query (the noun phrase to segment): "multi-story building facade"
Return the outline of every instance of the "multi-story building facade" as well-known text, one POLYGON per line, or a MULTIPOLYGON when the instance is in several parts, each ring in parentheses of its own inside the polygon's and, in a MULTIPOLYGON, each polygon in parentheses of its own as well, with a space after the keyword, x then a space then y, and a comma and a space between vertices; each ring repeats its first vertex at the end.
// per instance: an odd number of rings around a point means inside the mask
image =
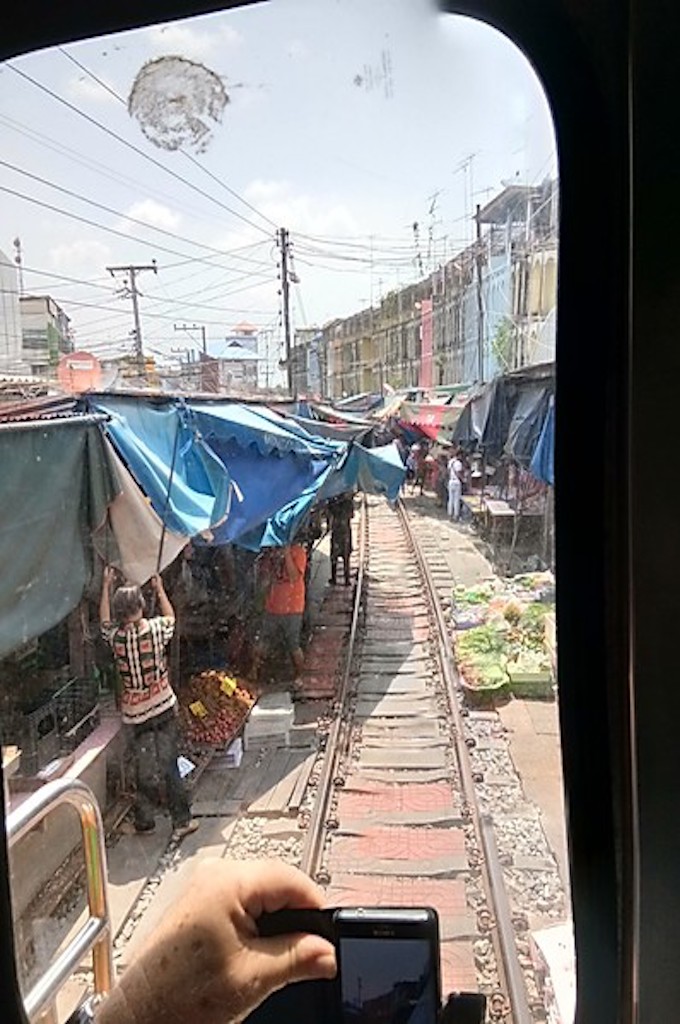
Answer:
POLYGON ((327 357, 329 393, 334 397, 368 391, 380 391, 386 383, 397 389, 486 381, 498 373, 555 358, 555 313, 557 282, 557 182, 548 181, 539 186, 508 185, 478 213, 479 239, 424 280, 387 294, 379 306, 328 324, 321 333, 327 357))
POLYGON ((296 328, 291 355, 292 381, 294 394, 321 397, 325 392, 325 373, 323 335, 321 330, 317 327, 296 328))
POLYGON ((64 311, 54 299, 46 295, 27 295, 19 298, 21 321, 23 356, 25 362, 30 365, 32 372, 39 376, 49 376, 54 372, 61 355, 73 351, 73 346, 70 334, 70 320, 64 311))

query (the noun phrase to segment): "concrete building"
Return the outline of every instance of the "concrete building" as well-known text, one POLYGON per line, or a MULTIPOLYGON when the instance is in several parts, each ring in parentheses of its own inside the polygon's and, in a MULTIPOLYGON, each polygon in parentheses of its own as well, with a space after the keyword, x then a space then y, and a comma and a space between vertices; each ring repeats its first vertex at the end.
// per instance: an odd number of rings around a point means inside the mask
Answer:
POLYGON ((212 391, 218 390, 223 393, 255 393, 258 389, 258 367, 266 358, 259 354, 257 329, 252 325, 244 323, 236 326, 231 333, 222 340, 210 340, 207 344, 207 358, 195 359, 195 367, 189 366, 185 368, 187 375, 191 376, 196 390, 206 389, 212 391))
POLYGON ((17 266, 0 250, 0 374, 23 374, 31 369, 23 360, 21 323, 17 266))
POLYGON ((299 396, 304 395, 311 397, 322 397, 325 392, 325 369, 324 365, 325 351, 322 332, 317 326, 295 329, 291 354, 292 378, 294 393, 299 396))
POLYGON ((29 364, 33 373, 39 376, 48 376, 55 371, 60 355, 74 350, 70 334, 70 319, 54 299, 47 295, 33 296, 21 296, 19 300, 21 319, 23 354, 24 361, 29 364))
POLYGON ((237 339, 232 339, 227 342, 225 349, 218 358, 220 382, 222 389, 226 391, 252 392, 257 390, 258 381, 257 366, 261 357, 250 349, 245 347, 237 339))
POLYGON ((332 397, 381 390, 385 383, 396 389, 437 387, 486 380, 501 372, 554 359, 557 285, 557 219, 558 185, 554 180, 535 186, 509 184, 478 213, 479 239, 425 279, 387 294, 376 308, 361 311, 345 319, 333 321, 322 329, 322 346, 326 354, 329 392, 332 397))

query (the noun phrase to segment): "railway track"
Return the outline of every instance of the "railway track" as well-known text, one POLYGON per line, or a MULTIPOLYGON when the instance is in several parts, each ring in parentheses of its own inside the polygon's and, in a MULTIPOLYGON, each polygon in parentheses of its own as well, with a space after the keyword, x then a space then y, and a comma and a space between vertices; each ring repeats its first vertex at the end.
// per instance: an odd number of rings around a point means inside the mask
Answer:
POLYGON ((346 664, 301 863, 325 887, 330 905, 430 904, 439 910, 442 942, 442 977, 444 992, 464 989, 484 991, 489 998, 489 1019, 524 1024, 534 1020, 516 945, 514 927, 491 822, 480 807, 463 723, 449 635, 436 583, 401 503, 396 511, 372 500, 361 523, 358 579, 346 664))
MULTIPOLYGON (((300 866, 325 886, 329 905, 427 904, 436 907, 441 918, 443 991, 480 990, 488 996, 489 1020, 526 1024, 546 1015, 522 938, 527 923, 507 895, 507 857, 499 845, 487 803, 480 796, 485 779, 477 756, 483 744, 460 700, 445 607, 455 581, 455 562, 446 562, 433 522, 409 516, 402 504, 394 511, 381 500, 368 500, 358 518, 357 578, 352 601, 344 588, 329 591, 329 612, 319 628, 321 654, 346 636, 336 675, 311 681, 311 697, 335 695, 334 703, 313 699, 301 703, 313 741, 304 753, 313 763, 304 796, 278 819, 258 816, 250 802, 236 791, 216 793, 213 810, 206 810, 201 830, 180 845, 167 841, 151 856, 135 897, 114 926, 114 956, 119 969, 128 963, 176 893, 177 868, 183 860, 208 852, 227 857, 280 856, 300 866)), ((245 755, 252 760, 231 778, 245 778, 274 755, 269 749, 245 755)), ((223 773, 206 771, 202 789, 223 773)), ((91 976, 85 968, 76 980, 86 988, 91 976)), ((488 731, 490 725, 482 714, 479 729, 488 731)))

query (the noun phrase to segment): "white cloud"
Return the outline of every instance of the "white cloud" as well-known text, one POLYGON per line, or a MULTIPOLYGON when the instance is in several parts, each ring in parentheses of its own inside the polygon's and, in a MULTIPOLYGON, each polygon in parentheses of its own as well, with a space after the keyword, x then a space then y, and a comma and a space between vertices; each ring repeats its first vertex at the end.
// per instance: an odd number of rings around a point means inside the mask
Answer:
MULTIPOLYGON (((168 231, 176 231, 181 221, 181 215, 155 200, 148 198, 134 203, 126 211, 127 217, 143 221, 152 226, 168 231)), ((140 225, 126 219, 121 229, 132 232, 140 229, 140 225)))
POLYGON ((360 228, 353 214, 345 204, 329 198, 295 193, 289 183, 284 181, 266 181, 258 179, 250 183, 245 192, 246 198, 258 209, 276 223, 288 227, 293 233, 297 232, 344 237, 359 234, 360 228))
POLYGON ((167 25, 155 26, 147 31, 146 36, 151 49, 155 55, 175 55, 199 61, 207 61, 222 51, 226 47, 236 47, 243 42, 242 36, 228 24, 216 25, 209 31, 201 31, 182 24, 169 24, 167 25))
POLYGON ((72 242, 63 243, 52 248, 49 252, 49 257, 52 267, 60 274, 76 277, 84 280, 101 279, 106 272, 106 265, 111 261, 112 255, 110 248, 103 243, 92 239, 78 239, 72 242))
POLYGON ((294 59, 306 59, 310 54, 310 50, 306 43, 299 39, 292 39, 288 45, 286 51, 288 56, 294 59))
MULTIPOLYGON (((120 105, 120 101, 108 90, 88 76, 83 75, 71 78, 67 83, 66 90, 68 96, 72 101, 116 105, 120 105)), ((113 83, 104 76, 97 76, 111 89, 115 92, 119 92, 113 83)))

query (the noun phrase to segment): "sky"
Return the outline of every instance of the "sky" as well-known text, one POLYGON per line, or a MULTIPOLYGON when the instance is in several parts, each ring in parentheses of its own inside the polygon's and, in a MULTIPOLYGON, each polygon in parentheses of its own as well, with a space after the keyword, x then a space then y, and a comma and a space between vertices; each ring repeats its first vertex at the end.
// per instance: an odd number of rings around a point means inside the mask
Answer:
MULTIPOLYGON (((107 266, 157 263, 138 277, 144 348, 165 362, 200 344, 200 332, 174 329, 182 325, 202 324, 214 355, 237 324, 245 322, 271 332, 269 354, 275 361, 283 342, 276 228, 289 230, 292 256, 291 316, 294 327, 318 325, 363 309, 391 290, 428 273, 472 240, 472 213, 508 182, 537 183, 558 172, 551 116, 539 81, 524 55, 496 30, 468 19, 439 13, 431 0, 278 0, 29 54, 0 67, 0 248, 12 258, 14 238, 21 238, 25 293, 50 293, 71 317, 76 346, 105 356, 131 350, 132 310, 122 274, 108 274, 107 266), (150 61, 175 55, 200 65, 195 81, 228 97, 201 148, 163 149, 146 135, 126 104, 141 70, 150 61)), ((146 91, 145 117, 159 94, 146 91)))

